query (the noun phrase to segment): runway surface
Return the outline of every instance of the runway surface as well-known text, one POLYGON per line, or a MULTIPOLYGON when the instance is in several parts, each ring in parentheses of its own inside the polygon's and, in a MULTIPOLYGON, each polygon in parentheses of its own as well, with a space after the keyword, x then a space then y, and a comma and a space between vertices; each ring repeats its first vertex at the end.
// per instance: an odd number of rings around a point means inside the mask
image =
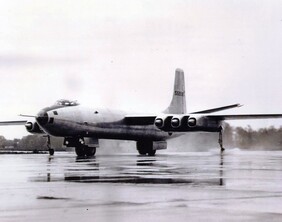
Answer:
POLYGON ((0 221, 121 221, 242 221, 282 221, 282 151, 244 151, 236 150, 226 150, 222 155, 217 149, 206 152, 173 153, 159 154, 154 157, 146 157, 133 154, 99 155, 90 159, 77 159, 74 153, 55 153, 55 156, 50 158, 48 154, 38 154, 0 155, 0 221))

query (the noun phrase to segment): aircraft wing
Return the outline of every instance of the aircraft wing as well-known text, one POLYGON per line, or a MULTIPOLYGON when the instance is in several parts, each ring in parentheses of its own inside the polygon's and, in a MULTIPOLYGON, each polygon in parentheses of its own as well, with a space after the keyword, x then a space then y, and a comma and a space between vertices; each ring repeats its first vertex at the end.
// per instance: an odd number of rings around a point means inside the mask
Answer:
MULTIPOLYGON (((235 115, 205 115, 205 117, 211 120, 219 121, 230 120, 236 120, 255 119, 269 119, 282 118, 282 114, 237 114, 235 115)), ((156 120, 157 115, 126 115, 124 119, 127 124, 130 125, 149 125, 154 124, 155 118, 156 120)), ((166 117, 171 117, 174 115, 172 114, 170 115, 166 115, 166 117)), ((1 121, 0 124, 1 126, 1 121)))
MULTIPOLYGON (((154 124, 155 118, 156 120, 157 115, 150 115, 152 114, 142 115, 139 114, 135 115, 126 115, 124 121, 129 125, 149 125, 154 124)), ((237 103, 238 104, 234 104, 215 108, 193 112, 186 115, 195 114, 206 114, 220 111, 228 109, 237 108, 242 106, 241 104, 237 103)), ((174 114, 165 114, 166 117, 173 117, 174 114)), ((219 117, 219 121, 221 120, 219 117)), ((183 115, 185 115, 184 113, 183 115)), ((213 119, 215 119, 214 117, 213 119)), ((224 120, 223 118, 222 120, 224 120)))
POLYGON ((2 121, 0 122, 0 126, 11 125, 25 125, 27 121, 25 120, 21 120, 23 121, 2 121))
POLYGON ((228 120, 236 120, 253 119, 267 119, 282 118, 282 114, 239 114, 237 115, 208 115, 206 116, 207 118, 219 121, 228 120))

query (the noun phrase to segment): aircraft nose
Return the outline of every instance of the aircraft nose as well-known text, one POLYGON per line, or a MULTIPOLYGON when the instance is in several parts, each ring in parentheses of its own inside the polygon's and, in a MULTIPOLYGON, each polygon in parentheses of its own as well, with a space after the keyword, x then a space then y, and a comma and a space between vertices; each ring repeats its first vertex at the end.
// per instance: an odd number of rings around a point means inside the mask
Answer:
POLYGON ((37 114, 36 120, 40 125, 44 125, 48 123, 48 119, 49 119, 48 115, 46 111, 43 110, 41 111, 37 114))

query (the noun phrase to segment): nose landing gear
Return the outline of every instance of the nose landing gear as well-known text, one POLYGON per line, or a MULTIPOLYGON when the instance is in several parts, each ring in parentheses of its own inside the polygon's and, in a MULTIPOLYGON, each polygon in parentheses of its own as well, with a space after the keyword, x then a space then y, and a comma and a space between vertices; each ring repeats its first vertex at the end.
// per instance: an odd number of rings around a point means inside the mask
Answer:
POLYGON ((54 150, 51 146, 51 140, 50 135, 47 135, 47 145, 50 156, 53 156, 55 151, 54 150))

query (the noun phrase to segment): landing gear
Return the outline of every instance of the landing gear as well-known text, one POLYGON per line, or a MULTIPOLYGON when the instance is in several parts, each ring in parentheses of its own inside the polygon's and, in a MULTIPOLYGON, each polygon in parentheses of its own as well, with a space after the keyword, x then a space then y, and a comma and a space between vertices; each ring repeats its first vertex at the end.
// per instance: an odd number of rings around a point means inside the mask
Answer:
POLYGON ((222 133, 223 129, 220 125, 219 138, 218 140, 220 147, 222 153, 225 149, 223 146, 223 138, 222 133))
POLYGON ((86 156, 90 157, 95 155, 96 151, 96 147, 91 147, 85 146, 88 148, 85 148, 84 152, 85 150, 85 156, 86 156))
POLYGON ((99 147, 98 140, 94 138, 73 137, 66 137, 63 144, 67 147, 75 147, 75 151, 78 157, 91 157, 95 155, 96 151, 96 147, 99 147))
POLYGON ((51 140, 50 135, 47 135, 47 145, 50 157, 51 156, 53 156, 55 151, 54 150, 51 146, 51 140))
POLYGON ((156 152, 156 150, 152 150, 148 151, 148 156, 155 156, 156 152))
POLYGON ((55 151, 53 150, 55 149, 50 148, 49 151, 49 155, 52 156, 53 156, 55 151))
POLYGON ((91 157, 95 155, 96 151, 96 147, 89 147, 86 145, 82 145, 75 147, 75 151, 77 155, 77 156, 82 157, 91 157))
POLYGON ((146 150, 138 150, 139 154, 142 155, 146 155, 147 154, 146 150))
POLYGON ((148 156, 155 156, 156 152, 157 151, 153 149, 153 142, 151 141, 137 141, 137 149, 140 155, 147 155, 148 153, 148 156))

